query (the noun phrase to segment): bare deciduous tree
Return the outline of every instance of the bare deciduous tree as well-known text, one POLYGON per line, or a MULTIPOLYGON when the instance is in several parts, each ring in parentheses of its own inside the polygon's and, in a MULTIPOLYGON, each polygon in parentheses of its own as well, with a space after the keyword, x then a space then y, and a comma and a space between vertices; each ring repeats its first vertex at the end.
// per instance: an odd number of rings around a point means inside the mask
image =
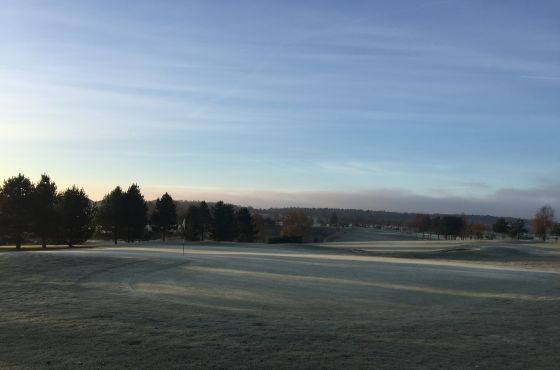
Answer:
POLYGON ((535 234, 539 237, 545 242, 548 234, 554 225, 554 210, 549 206, 544 206, 537 212, 534 219, 533 218, 533 223, 535 234))

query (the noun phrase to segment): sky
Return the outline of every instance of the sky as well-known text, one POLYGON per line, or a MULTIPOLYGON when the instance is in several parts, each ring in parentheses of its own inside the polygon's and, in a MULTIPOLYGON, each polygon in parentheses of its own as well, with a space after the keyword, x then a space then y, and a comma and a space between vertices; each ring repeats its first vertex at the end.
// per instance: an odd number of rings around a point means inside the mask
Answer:
POLYGON ((259 207, 282 206, 330 207, 419 212, 469 213, 529 217, 544 203, 560 209, 560 1, 473 0, 355 1, 50 1, 0 0, 0 180, 22 173, 37 181, 42 173, 47 173, 63 188, 77 183, 96 201, 113 188, 138 183, 149 200, 167 191, 177 200, 218 199, 259 207))

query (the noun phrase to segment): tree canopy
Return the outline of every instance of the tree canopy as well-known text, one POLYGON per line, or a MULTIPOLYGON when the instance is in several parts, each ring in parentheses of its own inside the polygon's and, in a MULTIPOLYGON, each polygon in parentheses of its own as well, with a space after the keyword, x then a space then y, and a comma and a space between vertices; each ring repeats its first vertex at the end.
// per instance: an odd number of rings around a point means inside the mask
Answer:
POLYGON ((237 227, 235 210, 233 205, 224 203, 223 201, 218 201, 212 209, 212 219, 210 232, 213 239, 217 241, 233 241, 237 236, 237 227))
POLYGON ((510 227, 509 223, 504 219, 506 218, 499 218, 493 226, 492 228, 495 233, 501 234, 505 234, 509 233, 509 229, 510 227))
POLYGON ((339 220, 338 216, 336 212, 332 212, 329 218, 329 223, 331 227, 337 227, 339 224, 339 220))
POLYGON ((305 236, 306 232, 312 227, 313 223, 312 219, 308 217, 308 216, 301 212, 292 212, 286 216, 283 220, 283 224, 282 233, 284 236, 295 237, 301 237, 305 236))
POLYGON ((91 201, 87 196, 83 190, 73 186, 62 193, 58 198, 57 206, 60 219, 60 237, 69 247, 85 242, 92 236, 94 229, 93 225, 94 215, 94 208, 91 201))
POLYGON ((151 217, 151 224, 157 231, 161 232, 162 238, 165 242, 167 233, 171 231, 177 224, 177 208, 175 203, 171 196, 167 192, 161 196, 163 197, 156 199, 155 209, 151 217))
POLYGON ((13 241, 18 249, 20 248, 24 240, 24 233, 29 232, 32 228, 33 221, 32 210, 32 199, 34 190, 34 186, 28 178, 21 174, 17 176, 10 178, 4 181, 0 194, 0 222, 2 225, 2 231, 7 239, 13 241))
POLYGON ((120 186, 118 186, 104 197, 100 203, 99 203, 96 217, 97 219, 97 223, 100 227, 109 232, 115 244, 117 244, 118 239, 122 237, 125 224, 125 203, 124 194, 120 186))
POLYGON ((535 234, 539 237, 544 241, 546 241, 548 234, 554 225, 554 210, 549 206, 543 206, 535 215, 533 221, 533 225, 535 232, 535 234))
POLYGON ((516 220, 510 224, 509 230, 509 234, 511 238, 513 238, 520 239, 523 234, 527 233, 527 229, 525 225, 525 221, 522 219, 518 219, 516 220))
POLYGON ((57 216, 56 212, 57 188, 56 184, 52 182, 49 176, 43 173, 40 180, 35 187, 32 197, 32 227, 33 231, 41 240, 42 247, 46 249, 47 241, 56 237, 56 232, 57 216))
POLYGON ((255 222, 248 208, 243 207, 238 210, 236 214, 237 227, 238 231, 238 235, 237 239, 241 242, 253 242, 255 239, 257 234, 257 230, 255 222))
POLYGON ((183 230, 185 239, 192 241, 198 241, 202 239, 203 231, 201 210, 201 206, 191 205, 188 209, 185 215, 185 230, 183 230))
POLYGON ((147 219, 148 207, 139 187, 137 184, 132 184, 124 195, 124 221, 123 225, 124 237, 127 242, 133 242, 142 238, 147 224, 147 219))

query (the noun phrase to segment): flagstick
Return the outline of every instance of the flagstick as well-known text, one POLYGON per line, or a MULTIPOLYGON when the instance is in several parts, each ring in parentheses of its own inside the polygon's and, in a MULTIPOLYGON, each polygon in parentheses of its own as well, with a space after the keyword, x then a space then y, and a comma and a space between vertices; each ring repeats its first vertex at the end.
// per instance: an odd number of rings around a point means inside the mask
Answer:
POLYGON ((183 249, 183 257, 184 255, 185 246, 186 236, 186 218, 184 218, 183 223, 183 246, 182 251, 183 249))

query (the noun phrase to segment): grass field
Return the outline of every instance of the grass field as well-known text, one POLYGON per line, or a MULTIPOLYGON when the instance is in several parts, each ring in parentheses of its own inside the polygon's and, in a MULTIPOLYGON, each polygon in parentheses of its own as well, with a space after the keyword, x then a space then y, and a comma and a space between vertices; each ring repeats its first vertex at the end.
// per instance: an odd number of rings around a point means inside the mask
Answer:
POLYGON ((210 368, 353 368, 500 369, 555 368, 560 361, 560 248, 550 245, 491 242, 378 241, 326 243, 321 245, 296 246, 207 243, 187 246, 183 257, 181 243, 151 243, 66 250, 9 252, 0 253, 0 338, 0 368, 164 368, 177 367, 210 368))

